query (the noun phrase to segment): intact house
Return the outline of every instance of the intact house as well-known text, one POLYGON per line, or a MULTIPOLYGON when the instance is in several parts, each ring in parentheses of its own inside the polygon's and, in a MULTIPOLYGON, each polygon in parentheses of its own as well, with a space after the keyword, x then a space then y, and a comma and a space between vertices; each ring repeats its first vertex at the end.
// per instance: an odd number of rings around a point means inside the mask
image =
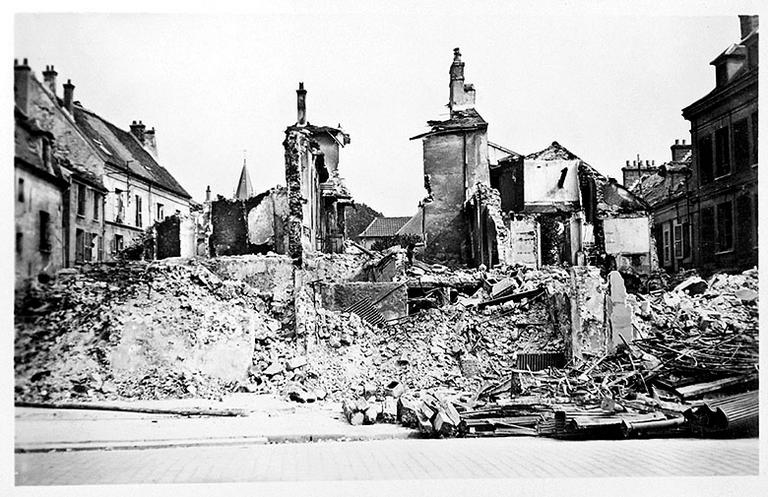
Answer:
POLYGON ((715 87, 711 92, 683 109, 683 115, 691 124, 692 160, 692 173, 688 183, 686 196, 678 201, 677 224, 689 223, 692 227, 692 252, 689 264, 705 271, 724 270, 741 270, 758 265, 758 214, 757 210, 758 186, 758 16, 740 16, 741 40, 729 47, 711 62, 715 69, 715 87))
POLYGON ((104 181, 107 191, 104 208, 105 229, 110 255, 141 239, 144 232, 172 216, 177 216, 180 232, 172 235, 179 240, 169 244, 155 233, 156 247, 162 247, 159 253, 153 254, 158 258, 173 256, 194 256, 194 225, 190 215, 191 197, 177 181, 158 161, 155 130, 148 130, 142 122, 133 121, 129 131, 121 129, 94 112, 79 105, 73 105, 73 113, 78 126, 93 144, 104 163, 105 170, 104 181))
POLYGON ((367 249, 371 249, 378 243, 379 245, 392 242, 400 233, 401 229, 412 217, 390 217, 380 216, 373 219, 372 221, 359 236, 361 246, 367 249))
POLYGON ((651 171, 644 171, 632 188, 634 193, 644 198, 652 207, 659 262, 664 269, 673 272, 694 267, 705 273, 717 271, 740 271, 757 265, 758 259, 758 170, 758 16, 740 16, 741 40, 730 46, 711 62, 715 69, 715 89, 683 110, 683 116, 691 122, 691 145, 676 140, 671 148, 672 160, 651 171))
MULTIPOLYGON (((22 64, 14 63, 14 91, 17 110, 39 129, 50 134, 51 161, 57 164, 67 185, 61 197, 61 223, 55 228, 61 231, 61 268, 87 262, 111 261, 120 250, 142 237, 145 231, 157 222, 177 214, 183 218, 190 215, 190 197, 167 170, 158 163, 154 129, 146 130, 142 122, 132 123, 130 132, 118 128, 73 99, 75 87, 69 79, 63 86, 63 97, 57 95, 57 73, 53 66, 46 66, 41 83, 24 60, 22 64)), ((190 230, 189 242, 169 251, 175 255, 192 254, 193 238, 190 230)))
POLYGON ((535 267, 551 264, 603 264, 627 272, 649 273, 656 267, 648 205, 614 180, 607 178, 556 142, 542 151, 525 156, 487 140, 488 125, 475 108, 475 88, 464 82, 464 66, 459 49, 455 49, 449 73, 449 119, 427 122, 429 130, 412 138, 422 140, 423 146, 426 197, 419 207, 419 212, 407 223, 412 230, 422 218, 422 231, 425 241, 424 258, 429 261, 490 267, 499 264, 521 264, 535 267))
POLYGON ((94 147, 76 124, 72 110, 74 85, 69 81, 63 85, 63 99, 57 95, 56 72, 54 66, 47 66, 41 83, 24 58, 22 63, 14 62, 14 90, 17 142, 21 133, 28 143, 16 146, 17 165, 24 164, 17 170, 17 215, 16 238, 24 255, 37 243, 39 247, 47 247, 46 243, 31 240, 49 235, 50 252, 39 260, 17 260, 17 277, 32 277, 43 269, 51 272, 83 262, 104 260, 104 240, 105 232, 103 206, 106 190, 103 182, 104 164, 94 147), (54 195, 48 184, 33 180, 21 169, 35 165, 35 172, 44 171, 55 172, 61 192, 54 195), (39 229, 35 229, 27 222, 21 222, 18 216, 20 210, 38 216, 39 229), (32 205, 42 197, 49 199, 46 206, 32 205), (34 214, 32 208, 48 214, 34 214), (22 151, 25 147, 40 150, 34 151, 22 151), (31 156, 37 154, 41 163, 31 156), (48 228, 42 229, 47 222, 48 228))

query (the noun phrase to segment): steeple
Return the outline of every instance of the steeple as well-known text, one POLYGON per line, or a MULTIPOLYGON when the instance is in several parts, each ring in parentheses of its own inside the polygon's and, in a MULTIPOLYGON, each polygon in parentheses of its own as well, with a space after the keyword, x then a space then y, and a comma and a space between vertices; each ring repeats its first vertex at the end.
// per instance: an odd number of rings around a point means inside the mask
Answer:
POLYGON ((237 187, 235 193, 235 199, 245 200, 251 197, 253 193, 251 182, 248 172, 246 164, 245 151, 244 152, 243 165, 237 187))

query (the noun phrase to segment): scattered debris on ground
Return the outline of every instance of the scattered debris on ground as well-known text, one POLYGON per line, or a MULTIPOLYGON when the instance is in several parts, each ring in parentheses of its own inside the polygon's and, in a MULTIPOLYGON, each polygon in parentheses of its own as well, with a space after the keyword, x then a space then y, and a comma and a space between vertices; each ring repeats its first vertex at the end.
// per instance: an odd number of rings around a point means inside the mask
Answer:
POLYGON ((692 272, 665 278, 666 287, 628 296, 634 339, 625 339, 609 353, 567 361, 564 332, 552 309, 559 295, 568 294, 571 276, 561 267, 452 269, 416 261, 407 265, 400 250, 359 255, 322 256, 307 261, 316 281, 342 281, 388 277, 407 285, 410 314, 375 326, 355 312, 333 311, 314 303, 303 335, 294 328, 293 305, 233 276, 240 262, 227 260, 227 273, 195 260, 87 265, 79 270, 64 270, 50 284, 37 284, 17 295, 15 356, 16 402, 36 403, 201 397, 215 400, 230 392, 273 393, 300 403, 343 400, 344 415, 353 425, 396 421, 430 436, 513 436, 598 437, 705 434, 745 429, 755 417, 758 397, 744 394, 757 389, 758 339, 758 270, 735 275, 718 274, 706 280, 692 272))

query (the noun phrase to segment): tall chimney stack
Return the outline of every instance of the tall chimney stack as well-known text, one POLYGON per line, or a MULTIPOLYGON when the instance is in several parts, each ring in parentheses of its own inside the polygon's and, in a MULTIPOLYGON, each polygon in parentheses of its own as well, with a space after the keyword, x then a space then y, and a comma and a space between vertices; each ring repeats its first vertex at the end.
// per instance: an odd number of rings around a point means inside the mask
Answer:
POLYGON ((24 114, 28 114, 28 105, 29 87, 31 76, 31 70, 28 65, 28 61, 25 57, 20 65, 16 59, 14 61, 14 90, 15 104, 24 114))
POLYGON ((306 91, 304 88, 304 83, 299 81, 299 87, 296 91, 297 95, 297 125, 303 126, 307 124, 306 113, 306 91))
POLYGON ((56 96, 56 82, 56 78, 58 74, 55 70, 53 65, 47 66, 43 74, 42 72, 45 84, 53 95, 56 96))
POLYGON ((133 121, 130 127, 131 133, 137 138, 140 143, 144 144, 145 140, 145 130, 146 128, 142 121, 133 121))
POLYGON ((454 57, 449 72, 450 77, 449 88, 449 108, 452 112, 456 106, 457 107, 464 103, 464 68, 465 64, 461 59, 460 48, 454 48, 454 57))
POLYGON ((75 86, 71 82, 71 78, 66 81, 68 82, 63 85, 64 99, 64 106, 69 113, 72 114, 73 98, 73 94, 75 86))

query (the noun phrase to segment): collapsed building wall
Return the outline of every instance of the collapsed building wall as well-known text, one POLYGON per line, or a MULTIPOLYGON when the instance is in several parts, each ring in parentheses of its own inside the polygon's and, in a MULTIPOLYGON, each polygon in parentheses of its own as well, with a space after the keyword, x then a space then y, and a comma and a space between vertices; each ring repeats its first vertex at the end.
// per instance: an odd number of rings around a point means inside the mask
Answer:
POLYGON ((211 256, 257 254, 264 254, 271 251, 280 254, 286 253, 288 249, 289 200, 285 188, 279 186, 245 200, 239 199, 228 200, 221 197, 211 203, 210 219, 211 233, 209 240, 210 252, 211 256))

